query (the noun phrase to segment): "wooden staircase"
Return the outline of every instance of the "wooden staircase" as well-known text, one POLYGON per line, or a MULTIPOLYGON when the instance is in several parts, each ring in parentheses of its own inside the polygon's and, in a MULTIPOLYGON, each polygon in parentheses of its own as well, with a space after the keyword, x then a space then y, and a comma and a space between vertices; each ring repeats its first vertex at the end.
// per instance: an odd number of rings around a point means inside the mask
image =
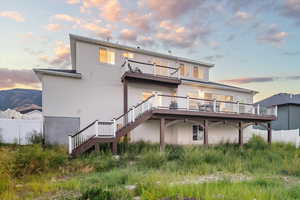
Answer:
POLYGON ((110 143, 112 148, 112 153, 117 153, 117 144, 123 136, 125 136, 131 131, 144 122, 148 120, 152 117, 153 106, 153 102, 154 96, 152 96, 133 107, 126 113, 112 120, 107 122, 103 122, 96 120, 91 123, 83 129, 72 135, 69 135, 69 154, 73 157, 78 156, 92 149, 93 148, 97 149, 97 145, 101 143, 110 143))

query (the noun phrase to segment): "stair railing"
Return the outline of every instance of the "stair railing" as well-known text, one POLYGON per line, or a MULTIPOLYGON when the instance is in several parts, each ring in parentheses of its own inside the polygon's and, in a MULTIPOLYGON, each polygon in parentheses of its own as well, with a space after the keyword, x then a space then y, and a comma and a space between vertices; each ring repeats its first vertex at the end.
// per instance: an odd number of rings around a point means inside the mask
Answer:
POLYGON ((69 154, 71 154, 73 150, 83 143, 87 141, 89 139, 97 134, 98 124, 98 120, 96 120, 94 121, 81 130, 72 135, 70 135, 68 136, 69 140, 69 154), (96 129, 92 130, 92 128, 93 127, 96 129))

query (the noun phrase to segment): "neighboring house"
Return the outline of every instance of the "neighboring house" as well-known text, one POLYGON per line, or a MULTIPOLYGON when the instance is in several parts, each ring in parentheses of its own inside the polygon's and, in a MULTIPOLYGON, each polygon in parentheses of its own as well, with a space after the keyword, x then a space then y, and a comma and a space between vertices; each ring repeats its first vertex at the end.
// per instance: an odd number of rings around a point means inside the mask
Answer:
POLYGON ((300 129, 300 94, 295 95, 293 94, 284 93, 281 93, 274 95, 258 102, 256 103, 265 107, 272 107, 277 106, 278 110, 278 116, 277 120, 272 122, 272 125, 273 129, 278 130, 285 130, 300 129))
POLYGON ((22 117, 24 119, 28 119, 39 120, 43 120, 43 115, 41 111, 39 110, 32 110, 32 111, 24 113, 22 117))
POLYGON ((77 155, 102 142, 110 142, 115 153, 117 142, 126 136, 133 142, 140 141, 159 142, 163 150, 165 143, 172 144, 216 144, 222 142, 238 142, 243 145, 243 130, 247 131, 247 127, 254 124, 262 123, 268 126, 269 143, 271 139, 271 131, 270 122, 276 118, 275 110, 258 108, 253 103, 253 97, 257 92, 247 89, 230 86, 209 81, 210 71, 214 65, 198 61, 121 45, 74 35, 70 35, 72 70, 44 69, 34 69, 42 83, 43 95, 43 112, 45 123, 45 130, 46 142, 55 143, 69 144, 69 150, 73 155, 77 155))

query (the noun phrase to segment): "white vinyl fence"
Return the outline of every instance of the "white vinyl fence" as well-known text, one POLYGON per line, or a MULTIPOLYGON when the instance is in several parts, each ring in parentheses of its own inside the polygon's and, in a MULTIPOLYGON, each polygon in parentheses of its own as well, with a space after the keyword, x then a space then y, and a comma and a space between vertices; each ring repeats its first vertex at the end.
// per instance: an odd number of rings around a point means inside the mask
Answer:
POLYGON ((7 143, 28 144, 28 138, 33 134, 42 134, 43 132, 43 120, 35 120, 15 119, 0 119, 0 138, 2 142, 7 143))
MULTIPOLYGON (((272 142, 278 142, 289 143, 294 145, 298 148, 300 146, 300 142, 299 129, 294 129, 296 130, 272 130, 272 142)), ((245 134, 245 141, 247 141, 254 135, 260 136, 266 140, 267 142, 267 130, 254 129, 253 127, 253 129, 245 134)))

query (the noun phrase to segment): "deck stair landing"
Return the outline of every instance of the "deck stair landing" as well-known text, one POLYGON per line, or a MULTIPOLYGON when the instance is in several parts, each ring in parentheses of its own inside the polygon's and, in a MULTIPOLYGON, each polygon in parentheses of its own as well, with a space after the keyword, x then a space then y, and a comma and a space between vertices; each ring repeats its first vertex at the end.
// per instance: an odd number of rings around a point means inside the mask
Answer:
POLYGON ((69 136, 69 154, 73 156, 79 155, 94 147, 97 148, 99 143, 108 143, 112 144, 113 153, 116 153, 116 146, 121 137, 126 136, 131 131, 144 122, 150 119, 159 116, 169 116, 177 118, 194 117, 220 119, 242 120, 269 121, 276 119, 277 113, 277 107, 265 108, 259 105, 242 103, 238 102, 220 101, 215 100, 193 98, 189 97, 164 95, 156 93, 147 99, 134 106, 126 113, 118 117, 106 122, 95 120, 83 129, 76 133, 69 136))
POLYGON ((144 122, 151 118, 152 114, 154 96, 152 96, 133 107, 126 113, 122 115, 107 122, 96 120, 91 123, 83 129, 73 135, 69 135, 69 154, 73 156, 77 156, 87 151, 95 146, 99 143, 111 143, 113 147, 120 139, 139 125, 144 122))

